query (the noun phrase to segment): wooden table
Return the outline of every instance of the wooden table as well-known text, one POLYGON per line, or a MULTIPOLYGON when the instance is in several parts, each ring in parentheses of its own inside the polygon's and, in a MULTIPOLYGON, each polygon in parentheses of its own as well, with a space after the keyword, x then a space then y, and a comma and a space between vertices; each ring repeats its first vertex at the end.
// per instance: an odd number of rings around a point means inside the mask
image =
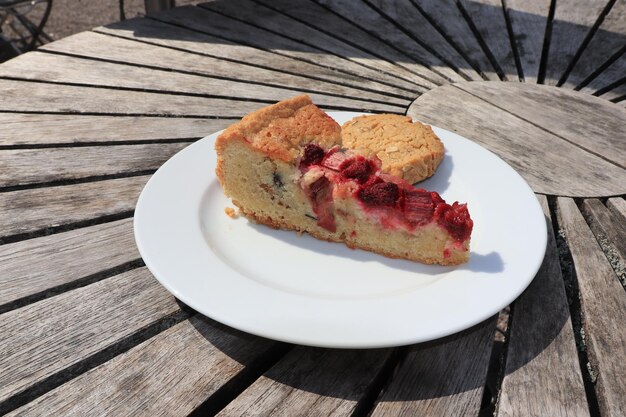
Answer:
POLYGON ((329 0, 228 0, 172 10, 103 27, 65 38, 0 65, 0 412, 13 416, 70 415, 207 415, 460 416, 626 416, 626 267, 626 2, 622 0, 444 0, 437 1, 329 0), (244 334, 194 313, 163 289, 144 266, 133 242, 132 211, 140 191, 153 172, 174 153, 258 107, 306 91, 323 109, 403 113, 466 136, 501 156, 528 181, 543 206, 549 227, 549 245, 542 269, 526 292, 500 315, 459 334, 429 343, 390 349, 347 351, 292 346, 244 334))

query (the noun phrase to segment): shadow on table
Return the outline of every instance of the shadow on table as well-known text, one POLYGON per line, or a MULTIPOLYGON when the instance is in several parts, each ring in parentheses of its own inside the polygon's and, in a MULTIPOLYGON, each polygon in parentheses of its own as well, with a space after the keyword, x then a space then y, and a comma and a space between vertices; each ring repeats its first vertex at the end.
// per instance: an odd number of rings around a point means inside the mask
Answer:
MULTIPOLYGON (((241 341, 233 343, 233 337, 243 339, 244 343, 270 343, 270 341, 241 332, 199 315, 200 319, 197 323, 205 323, 224 332, 209 332, 197 326, 198 330, 210 343, 235 360, 260 372, 269 380, 305 392, 352 401, 363 401, 373 387, 376 392, 383 388, 383 396, 378 399, 380 407, 389 401, 416 401, 440 398, 463 393, 469 396, 480 396, 484 387, 488 389, 482 400, 490 403, 491 388, 504 373, 501 357, 503 351, 502 322, 497 325, 495 316, 459 333, 433 341, 392 349, 329 349, 281 344, 287 352, 284 356, 280 355, 265 363, 251 363, 243 353, 241 341)), ((507 372, 511 373, 531 362, 552 343, 569 323, 569 313, 566 309, 556 312, 551 303, 552 295, 548 293, 556 283, 542 270, 521 297, 523 310, 533 312, 534 317, 546 316, 540 324, 524 323, 525 326, 541 326, 533 336, 533 342, 523 346, 523 354, 517 352, 515 361, 509 360, 507 372)), ((531 329, 522 329, 521 333, 536 332, 531 329)))
POLYGON ((136 18, 107 26, 114 29, 133 30, 136 38, 181 40, 189 43, 172 46, 234 60, 245 59, 246 52, 229 55, 222 46, 244 45, 281 54, 280 65, 271 55, 260 61, 251 60, 247 63, 307 76, 297 70, 297 61, 304 61, 328 69, 329 62, 320 62, 319 57, 326 54, 337 61, 337 76, 353 80, 355 73, 348 68, 364 67, 395 76, 388 67, 377 67, 375 63, 359 62, 348 65, 343 59, 378 58, 413 71, 406 64, 418 64, 430 68, 437 85, 448 76, 441 70, 451 68, 458 72, 497 72, 502 79, 506 72, 509 78, 541 78, 544 66, 549 77, 564 80, 575 65, 581 63, 582 73, 591 75, 600 65, 607 66, 606 60, 616 60, 620 54, 614 55, 626 41, 624 34, 604 30, 600 25, 589 42, 582 42, 593 31, 592 27, 555 19, 551 24, 553 40, 566 35, 573 45, 561 45, 562 53, 556 54, 557 48, 544 48, 543 42, 547 19, 545 15, 538 15, 508 8, 506 20, 502 8, 471 1, 447 3, 436 8, 452 7, 443 23, 426 0, 418 7, 400 7, 393 2, 383 3, 382 10, 369 5, 327 1, 313 2, 296 1, 278 11, 270 2, 263 1, 267 6, 247 0, 217 0, 199 7, 187 6, 150 15, 151 19, 168 25, 159 27, 141 24, 136 18), (494 28, 504 32, 501 36, 463 42, 463 38, 474 38, 476 33, 493 33, 494 28), (429 24, 412 25, 406 22, 423 20, 425 16, 429 22, 440 22, 437 30, 429 24), (406 21, 396 19, 397 27, 387 21, 395 13, 406 17, 406 21), (445 21, 455 18, 465 18, 461 25, 448 25, 445 21), (545 64, 540 63, 544 49, 549 51, 549 58, 545 64), (515 42, 511 42, 507 30, 508 23, 512 26, 515 42), (523 31, 538 31, 539 37, 523 31), (208 45, 195 47, 191 43, 208 45), (440 45, 435 48, 422 45, 440 45), (447 32, 444 38, 439 31, 447 32))

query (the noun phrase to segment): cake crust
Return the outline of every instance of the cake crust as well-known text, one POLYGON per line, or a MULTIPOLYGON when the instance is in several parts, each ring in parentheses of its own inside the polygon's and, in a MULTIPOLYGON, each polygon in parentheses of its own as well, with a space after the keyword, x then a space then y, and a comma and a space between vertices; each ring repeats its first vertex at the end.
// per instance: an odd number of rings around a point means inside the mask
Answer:
POLYGON ((289 163, 294 161, 299 155, 303 146, 308 143, 314 143, 325 148, 341 144, 341 128, 331 117, 314 105, 308 95, 300 95, 257 110, 245 116, 237 123, 229 127, 217 138, 215 146, 218 154, 229 141, 236 140, 245 140, 254 148, 264 153, 271 158, 278 159, 289 163))
POLYGON ((381 114, 355 117, 342 126, 342 139, 344 147, 353 149, 370 156, 377 156, 382 162, 382 171, 401 178, 411 183, 419 182, 433 175, 443 158, 444 154, 444 148, 442 143, 429 126, 412 121, 411 117, 391 114, 381 114))

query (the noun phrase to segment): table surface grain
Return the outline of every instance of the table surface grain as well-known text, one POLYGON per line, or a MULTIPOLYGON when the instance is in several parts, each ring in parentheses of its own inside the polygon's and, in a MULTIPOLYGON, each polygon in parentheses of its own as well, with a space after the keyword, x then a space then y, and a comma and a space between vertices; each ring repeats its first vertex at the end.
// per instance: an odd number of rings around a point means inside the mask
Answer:
POLYGON ((626 0, 219 0, 195 6, 186 6, 97 28, 56 41, 0 65, 0 413, 12 416, 60 415, 221 416, 626 416, 626 132, 626 0), (144 265, 133 240, 132 217, 137 197, 152 173, 173 154, 200 138, 225 127, 253 109, 305 92, 323 109, 405 114, 460 134, 493 151, 515 168, 537 193, 548 223, 548 247, 543 265, 529 288, 501 313, 464 332, 433 342, 388 349, 338 350, 295 346, 255 337, 224 326, 194 312, 160 286, 144 265))

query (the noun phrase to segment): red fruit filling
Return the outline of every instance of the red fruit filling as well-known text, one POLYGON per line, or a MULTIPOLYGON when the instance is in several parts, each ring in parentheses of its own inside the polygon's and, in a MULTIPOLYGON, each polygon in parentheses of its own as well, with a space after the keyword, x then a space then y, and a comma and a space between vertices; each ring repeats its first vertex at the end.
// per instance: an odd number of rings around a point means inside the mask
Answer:
POLYGON ((400 195, 399 187, 396 184, 388 182, 382 182, 362 187, 357 193, 359 199, 367 205, 374 206, 394 206, 400 195))
POLYGON ((310 166, 317 165, 337 173, 323 176, 310 184, 307 191, 320 226, 332 232, 337 231, 333 212, 332 181, 339 183, 346 181, 355 181, 359 186, 354 196, 361 202, 364 209, 387 213, 382 222, 386 227, 396 227, 401 225, 410 230, 434 221, 449 232, 451 236, 461 243, 470 237, 473 226, 466 204, 446 204, 438 193, 415 188, 405 181, 389 175, 379 173, 380 161, 359 156, 351 157, 337 147, 325 152, 317 145, 310 144, 305 147, 300 167, 305 172, 310 166))
POLYGON ((334 233, 336 230, 336 224, 333 212, 332 203, 332 187, 329 180, 324 176, 311 183, 308 190, 313 209, 318 219, 318 225, 327 230, 334 233))
POLYGON ((354 180, 361 184, 365 183, 370 177, 374 170, 371 163, 363 157, 355 157, 357 158, 348 159, 342 162, 339 168, 344 177, 354 180))
POLYGON ((325 156, 325 153, 323 149, 317 145, 313 144, 307 144, 304 149, 303 155, 301 159, 301 166, 307 166, 311 165, 318 164, 322 161, 325 156))

